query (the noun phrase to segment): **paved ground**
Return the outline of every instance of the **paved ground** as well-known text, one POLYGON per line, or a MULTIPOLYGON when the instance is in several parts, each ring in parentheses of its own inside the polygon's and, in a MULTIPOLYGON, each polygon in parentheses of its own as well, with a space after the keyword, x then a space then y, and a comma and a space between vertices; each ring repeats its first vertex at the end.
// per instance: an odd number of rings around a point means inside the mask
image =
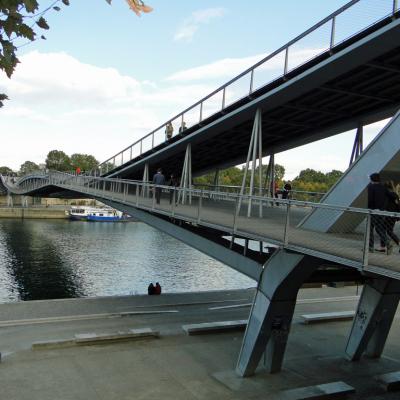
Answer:
POLYGON ((280 399, 282 390, 338 380, 343 380, 357 389, 357 394, 349 399, 386 400, 399 399, 399 394, 386 394, 371 378, 377 374, 400 370, 400 346, 397 341, 400 332, 399 315, 395 321, 384 355, 380 360, 364 359, 356 364, 344 360, 343 353, 351 322, 322 323, 317 325, 304 325, 299 322, 302 313, 354 310, 357 299, 356 287, 340 288, 305 289, 301 291, 282 373, 270 376, 261 369, 253 378, 239 379, 233 372, 244 333, 238 332, 189 337, 184 335, 180 325, 190 323, 242 319, 247 317, 250 309, 246 304, 252 300, 253 290, 163 295, 159 297, 136 296, 90 299, 43 301, 0 305, 0 342, 3 358, 0 368, 1 399, 13 400, 80 399, 88 400, 139 399, 280 399), (39 340, 68 339, 79 333, 108 333, 139 327, 150 327, 161 332, 161 338, 116 344, 31 351, 31 343, 39 340), (121 318, 111 314, 129 311, 179 311, 172 313, 135 315, 121 318), (244 305, 241 307, 219 308, 232 305, 244 305), (80 320, 76 318, 97 318, 80 320))

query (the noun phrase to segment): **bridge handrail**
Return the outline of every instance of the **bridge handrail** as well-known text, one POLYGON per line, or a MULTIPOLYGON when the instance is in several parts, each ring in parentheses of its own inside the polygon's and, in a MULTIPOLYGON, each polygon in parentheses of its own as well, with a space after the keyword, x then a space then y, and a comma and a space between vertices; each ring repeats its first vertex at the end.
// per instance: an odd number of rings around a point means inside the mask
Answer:
MULTIPOLYGON (((150 183, 143 183, 142 181, 128 180, 117 178, 112 178, 93 176, 75 175, 59 172, 49 172, 48 177, 36 178, 42 183, 40 187, 44 187, 52 184, 59 185, 63 185, 68 182, 74 183, 79 187, 85 187, 86 184, 92 184, 97 181, 102 182, 117 183, 123 185, 133 185, 148 189, 159 188, 168 191, 172 190, 183 191, 188 194, 197 195, 201 194, 202 198, 211 199, 216 196, 223 195, 233 201, 249 200, 254 201, 265 201, 279 205, 306 207, 310 207, 316 209, 322 209, 341 212, 350 212, 365 215, 373 215, 396 218, 400 218, 400 212, 394 212, 355 207, 347 207, 338 205, 289 199, 282 199, 263 196, 226 192, 198 189, 181 188, 177 186, 157 185, 150 183), (68 179, 59 179, 60 175, 68 179)), ((32 183, 31 189, 25 187, 17 191, 21 193, 26 193, 30 190, 36 190, 39 186, 32 183)), ((14 186, 13 190, 17 190, 14 186)))
MULTIPOLYGON (((227 189, 233 189, 239 191, 241 190, 241 186, 233 185, 219 185, 195 183, 193 186, 198 187, 207 187, 217 189, 219 190, 220 188, 227 189)), ((327 193, 325 192, 309 191, 292 188, 289 193, 295 193, 308 195, 313 196, 323 196, 327 193)), ((269 189, 265 188, 263 188, 260 190, 264 193, 265 192, 269 192, 269 189)), ((254 187, 256 188, 253 189, 255 193, 259 193, 260 189, 259 188, 254 187)), ((247 186, 246 185, 245 190, 249 190, 250 188, 251 187, 247 186)), ((285 189, 282 187, 277 190, 282 191, 285 189)))
MULTIPOLYGON (((185 113, 186 114, 200 105, 199 116, 199 120, 192 125, 193 126, 203 121, 203 106, 204 102, 220 92, 222 92, 222 101, 221 108, 210 114, 207 118, 222 111, 247 95, 251 95, 254 91, 253 86, 254 71, 260 66, 284 51, 284 57, 283 74, 275 76, 272 80, 260 86, 259 88, 266 85, 281 76, 286 76, 288 72, 302 65, 306 62, 329 50, 331 51, 337 45, 359 33, 360 31, 353 32, 340 42, 335 43, 336 27, 336 18, 358 3, 366 0, 352 0, 340 8, 308 29, 304 32, 241 73, 206 96, 170 119, 149 133, 125 148, 99 165, 99 168, 102 174, 104 166, 106 169, 105 173, 109 172, 108 168, 112 161, 113 169, 117 168, 116 161, 117 157, 121 156, 121 165, 124 165, 124 153, 130 150, 129 161, 133 159, 133 149, 136 145, 140 145, 139 156, 148 151, 143 149, 143 144, 145 140, 151 137, 152 139, 150 150, 156 147, 163 142, 155 145, 155 133, 166 128, 167 124, 179 119, 181 128, 183 125, 185 113), (289 48, 330 21, 331 21, 331 28, 329 44, 324 49, 307 60, 301 62, 289 71, 289 48), (230 86, 251 72, 248 92, 228 105, 226 103, 226 88, 230 86)), ((392 5, 392 13, 378 16, 372 25, 391 15, 395 15, 399 10, 398 0, 385 0, 387 4, 392 5)), ((361 31, 367 28, 372 24, 370 24, 361 29, 361 31)), ((165 136, 164 142, 169 142, 165 136)))

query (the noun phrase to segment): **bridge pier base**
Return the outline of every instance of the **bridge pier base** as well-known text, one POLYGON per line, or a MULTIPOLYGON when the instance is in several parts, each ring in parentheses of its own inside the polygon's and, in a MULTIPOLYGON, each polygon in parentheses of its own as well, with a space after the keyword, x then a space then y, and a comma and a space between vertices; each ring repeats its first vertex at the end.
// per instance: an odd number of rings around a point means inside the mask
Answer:
POLYGON ((318 265, 312 258, 288 252, 284 250, 278 250, 264 266, 264 270, 260 279, 250 315, 236 369, 236 373, 240 376, 245 377, 253 375, 264 353, 264 365, 272 374, 281 370, 298 291, 303 283, 318 265))
POLYGON ((13 201, 13 197, 9 192, 7 195, 7 207, 11 207, 12 208, 14 204, 13 201))
POLYGON ((396 280, 388 278, 389 279, 375 279, 365 283, 346 348, 346 355, 349 360, 354 361, 358 361, 364 352, 368 357, 379 358, 383 351, 397 308, 400 298, 400 282, 396 280))

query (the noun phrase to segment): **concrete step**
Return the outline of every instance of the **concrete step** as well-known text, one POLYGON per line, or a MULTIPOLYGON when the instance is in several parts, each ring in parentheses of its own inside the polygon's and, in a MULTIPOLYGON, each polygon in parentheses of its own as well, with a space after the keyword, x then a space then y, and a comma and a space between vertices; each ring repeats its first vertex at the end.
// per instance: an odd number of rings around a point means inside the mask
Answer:
POLYGON ((32 350, 41 350, 61 348, 70 347, 80 345, 90 345, 121 342, 140 339, 143 338, 159 338, 159 331, 154 331, 150 328, 138 328, 136 329, 131 329, 127 331, 122 331, 115 333, 103 333, 99 334, 95 333, 90 333, 76 334, 74 338, 66 339, 60 339, 43 341, 39 341, 32 343, 32 350))
POLYGON ((385 389, 387 391, 396 391, 400 390, 400 371, 396 371, 394 372, 393 372, 377 376, 375 378, 385 389))
POLYGON ((41 350, 54 349, 70 347, 77 345, 74 339, 70 339, 60 340, 56 339, 58 340, 39 341, 32 343, 32 347, 31 345, 32 350, 41 350))
POLYGON ((246 328, 248 320, 237 320, 235 321, 223 321, 207 323, 192 324, 188 325, 183 325, 182 328, 188 335, 195 335, 213 333, 223 332, 237 330, 243 330, 246 328))
POLYGON ((137 339, 142 338, 150 338, 159 337, 159 331, 154 331, 150 328, 142 328, 140 329, 131 329, 128 331, 121 331, 117 333, 113 334, 99 334, 91 333, 79 334, 75 335, 75 341, 77 345, 85 345, 114 342, 118 342, 137 339))
POLYGON ((300 388, 295 389, 287 390, 282 393, 282 399, 289 400, 307 400, 305 399, 319 400, 340 399, 344 398, 349 394, 355 393, 355 389, 351 386, 341 381, 337 381, 330 383, 300 388))
POLYGON ((308 324, 322 322, 330 322, 347 320, 351 320, 353 319, 355 315, 355 311, 342 311, 338 312, 319 313, 311 314, 307 314, 301 315, 304 324, 308 324))

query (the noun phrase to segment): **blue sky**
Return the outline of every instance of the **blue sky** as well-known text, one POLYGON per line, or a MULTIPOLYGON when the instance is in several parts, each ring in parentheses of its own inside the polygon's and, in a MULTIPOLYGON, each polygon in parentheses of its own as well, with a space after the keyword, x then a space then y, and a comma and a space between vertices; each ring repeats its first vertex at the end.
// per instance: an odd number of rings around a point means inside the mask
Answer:
MULTIPOLYGON (((347 2, 343 0, 291 0, 279 1, 257 0, 250 2, 235 0, 147 0, 154 11, 139 18, 129 10, 124 0, 113 0, 110 7, 105 0, 71 0, 71 6, 46 15, 51 29, 45 33, 47 40, 38 41, 20 49, 19 54, 22 61, 11 81, 0 73, 0 91, 8 92, 10 100, 0 112, 0 137, 7 146, 0 147, 0 164, 17 169, 26 159, 41 163, 50 149, 59 149, 69 153, 80 152, 93 154, 102 161, 133 142, 197 100, 237 74, 242 70, 285 43, 347 2)), ((287 177, 292 178, 302 169, 309 167, 324 170, 344 168, 350 155, 353 132, 277 156, 277 161, 287 167, 287 177), (319 155, 310 161, 309 152, 319 155)), ((382 124, 367 129, 367 140, 371 138, 382 124)), ((51 2, 42 0, 42 7, 51 2)))
POLYGON ((49 15, 51 29, 47 35, 48 39, 23 50, 30 51, 32 47, 44 52, 64 51, 83 62, 105 67, 114 67, 124 74, 129 74, 140 80, 158 80, 178 70, 209 63, 227 57, 244 57, 271 51, 285 43, 347 2, 346 0, 307 0, 303 1, 293 0, 284 1, 256 0, 252 2, 239 0, 151 0, 146 2, 155 8, 153 13, 138 18, 129 11, 124 0, 113 0, 111 8, 104 0, 71 0, 71 6, 64 9, 62 13, 49 15), (220 16, 210 17, 209 22, 200 24, 191 40, 174 40, 175 33, 194 12, 211 9, 221 10, 220 16))

